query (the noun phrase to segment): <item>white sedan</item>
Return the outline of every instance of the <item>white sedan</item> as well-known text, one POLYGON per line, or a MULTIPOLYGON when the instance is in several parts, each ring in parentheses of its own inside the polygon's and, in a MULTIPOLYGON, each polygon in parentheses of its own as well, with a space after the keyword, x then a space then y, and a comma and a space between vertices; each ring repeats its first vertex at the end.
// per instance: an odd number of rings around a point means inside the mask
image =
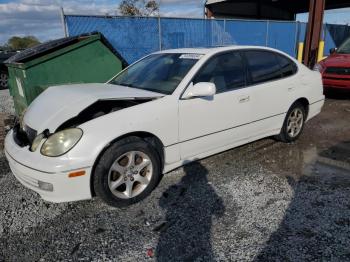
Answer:
POLYGON ((272 135, 282 142, 292 142, 301 135, 305 122, 320 113, 324 100, 321 75, 299 63, 293 58, 277 50, 263 47, 235 46, 205 49, 181 49, 158 52, 145 57, 127 68, 106 84, 83 84, 52 87, 41 94, 28 108, 21 123, 8 133, 5 142, 5 152, 13 173, 23 185, 39 193, 43 199, 53 202, 62 202, 89 199, 96 195, 112 206, 125 206, 142 200, 156 187, 163 174, 190 162, 272 135))

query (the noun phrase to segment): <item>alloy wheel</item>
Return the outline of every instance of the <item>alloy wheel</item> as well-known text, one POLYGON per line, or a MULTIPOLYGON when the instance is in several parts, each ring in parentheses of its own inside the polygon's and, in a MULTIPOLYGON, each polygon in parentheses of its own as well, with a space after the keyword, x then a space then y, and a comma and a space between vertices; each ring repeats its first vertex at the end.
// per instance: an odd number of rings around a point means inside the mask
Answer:
POLYGON ((119 198, 125 199, 129 199, 135 197, 143 192, 150 182, 153 174, 153 167, 152 162, 149 156, 143 152, 137 151, 130 151, 120 156, 112 165, 109 171, 108 180, 108 184, 109 188, 114 195, 119 198))
POLYGON ((304 121, 304 116, 302 110, 299 108, 295 108, 290 114, 288 118, 287 125, 287 131, 289 136, 293 138, 294 138, 297 136, 298 136, 302 129, 304 121))

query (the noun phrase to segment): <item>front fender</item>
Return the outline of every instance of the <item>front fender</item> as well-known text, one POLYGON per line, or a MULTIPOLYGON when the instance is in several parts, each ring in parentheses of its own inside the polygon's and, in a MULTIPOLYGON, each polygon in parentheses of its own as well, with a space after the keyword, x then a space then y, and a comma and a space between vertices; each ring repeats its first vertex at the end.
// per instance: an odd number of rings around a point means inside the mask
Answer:
POLYGON ((82 139, 79 142, 68 154, 69 159, 80 163, 84 162, 86 166, 93 166, 100 153, 113 141, 117 138, 131 133, 140 132, 150 133, 159 138, 165 147, 178 142, 178 104, 176 98, 169 96, 133 107, 120 110, 116 112, 105 115, 87 122, 79 126, 84 132, 82 139))

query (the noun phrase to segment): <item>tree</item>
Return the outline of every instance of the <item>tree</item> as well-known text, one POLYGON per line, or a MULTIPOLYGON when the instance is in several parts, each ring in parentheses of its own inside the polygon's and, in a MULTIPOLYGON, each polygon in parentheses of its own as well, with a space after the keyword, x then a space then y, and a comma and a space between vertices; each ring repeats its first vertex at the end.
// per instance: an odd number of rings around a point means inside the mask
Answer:
POLYGON ((119 9, 120 14, 127 16, 155 16, 159 15, 159 4, 157 1, 153 0, 123 0, 120 4, 118 9, 119 9))
POLYGON ((3 51, 9 51, 12 49, 6 44, 4 45, 0 45, 0 52, 3 51))
POLYGON ((36 37, 32 36, 28 36, 22 37, 14 36, 9 39, 7 43, 8 46, 13 49, 23 49, 35 46, 36 45, 40 44, 40 42, 36 37))

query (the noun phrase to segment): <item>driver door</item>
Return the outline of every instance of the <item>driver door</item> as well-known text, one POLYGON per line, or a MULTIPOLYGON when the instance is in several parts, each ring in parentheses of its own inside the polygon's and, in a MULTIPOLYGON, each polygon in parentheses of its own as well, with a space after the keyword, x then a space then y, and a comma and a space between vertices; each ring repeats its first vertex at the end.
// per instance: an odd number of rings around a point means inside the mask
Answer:
POLYGON ((246 72, 240 52, 236 51, 232 51, 219 54, 211 58, 198 72, 191 84, 195 84, 199 82, 211 82, 215 84, 217 91, 215 95, 211 97, 201 97, 179 100, 179 135, 181 159, 189 159, 202 154, 218 151, 220 149, 230 148, 237 142, 250 136, 249 125, 245 125, 251 121, 251 110, 249 89, 245 88, 246 84, 246 72))

